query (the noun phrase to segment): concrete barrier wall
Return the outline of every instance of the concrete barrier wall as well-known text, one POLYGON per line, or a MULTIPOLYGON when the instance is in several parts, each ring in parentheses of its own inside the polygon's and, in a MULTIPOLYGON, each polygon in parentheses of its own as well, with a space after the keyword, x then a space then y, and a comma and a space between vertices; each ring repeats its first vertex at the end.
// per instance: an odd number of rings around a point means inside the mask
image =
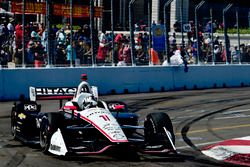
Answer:
POLYGON ((40 87, 76 87, 80 81, 80 75, 87 72, 89 84, 97 86, 100 94, 129 93, 139 93, 144 92, 177 90, 188 89, 197 89, 218 87, 225 87, 250 86, 250 65, 218 65, 214 66, 208 65, 206 66, 189 66, 189 70, 186 74, 183 66, 164 66, 136 67, 103 67, 63 68, 22 69, 0 69, 0 100, 13 100, 18 98, 21 93, 22 93, 28 96, 29 86, 40 87))

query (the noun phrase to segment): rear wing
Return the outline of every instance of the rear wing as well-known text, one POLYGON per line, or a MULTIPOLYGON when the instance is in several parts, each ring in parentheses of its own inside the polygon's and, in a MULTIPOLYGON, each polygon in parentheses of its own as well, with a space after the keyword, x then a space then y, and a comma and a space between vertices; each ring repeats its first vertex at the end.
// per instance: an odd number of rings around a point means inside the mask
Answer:
MULTIPOLYGON (((59 88, 47 87, 43 88, 39 87, 35 88, 36 87, 30 87, 29 90, 30 101, 43 100, 55 100, 72 99, 75 95, 77 91, 77 88, 75 87, 64 87, 59 88)), ((93 95, 97 100, 98 98, 98 88, 95 86, 91 86, 91 88, 93 95)))

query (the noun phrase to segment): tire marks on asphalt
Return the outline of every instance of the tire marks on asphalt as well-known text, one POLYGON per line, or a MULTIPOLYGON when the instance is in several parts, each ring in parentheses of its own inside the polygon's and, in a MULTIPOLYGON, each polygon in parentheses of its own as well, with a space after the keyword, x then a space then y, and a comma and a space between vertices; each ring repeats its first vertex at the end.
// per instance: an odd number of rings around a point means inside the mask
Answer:
POLYGON ((225 111, 229 110, 233 108, 240 107, 245 105, 247 104, 238 104, 240 105, 236 105, 224 108, 214 111, 208 113, 198 117, 190 121, 185 125, 183 127, 181 130, 181 134, 183 139, 187 145, 189 145, 192 149, 200 152, 200 150, 197 146, 196 147, 187 135, 189 131, 189 130, 192 125, 193 124, 203 119, 213 115, 216 114, 221 113, 225 111))
POLYGON ((7 163, 5 167, 16 167, 20 165, 23 161, 25 159, 25 155, 22 153, 18 152, 13 156, 12 156, 10 161, 7 163))

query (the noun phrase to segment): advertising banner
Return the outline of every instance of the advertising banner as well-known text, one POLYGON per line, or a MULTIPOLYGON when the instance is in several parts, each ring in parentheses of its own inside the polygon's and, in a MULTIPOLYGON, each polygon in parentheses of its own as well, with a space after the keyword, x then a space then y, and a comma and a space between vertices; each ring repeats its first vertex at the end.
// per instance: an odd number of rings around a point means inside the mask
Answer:
MULTIPOLYGON (((44 2, 26 2, 25 5, 25 14, 46 14, 46 3, 44 2)), ((72 12, 72 17, 78 18, 85 17, 89 17, 90 15, 90 13, 89 6, 77 5, 73 5, 72 12)), ((70 5, 60 4, 53 4, 53 9, 52 11, 53 15, 58 16, 70 17, 70 5)), ((22 14, 23 4, 20 2, 11 1, 11 11, 16 14, 22 14)), ((98 17, 98 18, 102 17, 103 8, 101 7, 94 7, 94 17, 98 17)))

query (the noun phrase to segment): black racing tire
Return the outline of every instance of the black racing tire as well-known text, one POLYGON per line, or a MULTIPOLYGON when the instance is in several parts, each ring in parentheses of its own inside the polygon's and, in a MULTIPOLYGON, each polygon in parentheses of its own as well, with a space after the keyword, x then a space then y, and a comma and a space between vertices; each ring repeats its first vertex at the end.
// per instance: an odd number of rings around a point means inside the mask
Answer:
POLYGON ((15 107, 13 107, 11 113, 11 134, 14 140, 18 139, 17 138, 16 134, 17 132, 16 127, 17 129, 17 113, 15 109, 15 107))
POLYGON ((40 127, 40 143, 41 151, 46 154, 50 153, 48 152, 50 145, 50 141, 52 136, 54 132, 56 132, 58 128, 62 128, 63 116, 61 113, 46 113, 42 118, 42 119, 40 127))
POLYGON ((144 129, 145 141, 149 144, 155 144, 164 143, 171 147, 171 144, 168 138, 164 129, 165 126, 166 130, 170 132, 170 134, 173 144, 175 144, 175 138, 174 134, 173 127, 170 117, 165 113, 160 112, 158 113, 152 113, 148 114, 145 120, 144 124, 145 130, 144 129))

